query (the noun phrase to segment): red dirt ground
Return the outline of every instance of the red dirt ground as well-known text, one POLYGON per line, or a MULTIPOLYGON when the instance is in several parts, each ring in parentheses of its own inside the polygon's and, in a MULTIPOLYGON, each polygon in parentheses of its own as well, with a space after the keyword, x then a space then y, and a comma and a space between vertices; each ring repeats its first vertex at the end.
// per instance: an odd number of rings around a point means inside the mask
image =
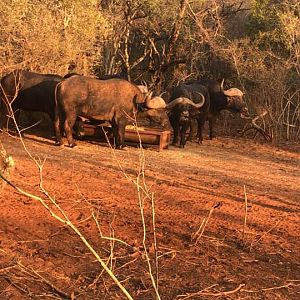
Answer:
MULTIPOLYGON (((299 216, 300 200, 300 149, 294 145, 276 147, 247 140, 222 137, 212 141, 205 140, 203 145, 190 144, 184 149, 173 147, 161 152, 150 149, 145 150, 145 178, 148 188, 154 193, 157 248, 157 259, 155 260, 155 245, 153 237, 152 214, 153 210, 149 199, 144 200, 145 210, 146 242, 154 276, 162 299, 300 299, 300 220, 299 216), (204 219, 209 219, 198 242, 195 235, 204 219), (244 185, 248 203, 247 217, 244 238, 245 202, 244 185)), ((32 134, 27 134, 24 141, 31 154, 42 161, 46 159, 43 168, 43 185, 109 266, 134 299, 156 299, 142 245, 143 229, 136 187, 130 179, 136 179, 141 159, 140 150, 129 146, 126 151, 113 151, 103 143, 79 141, 76 148, 54 147, 52 140, 32 134), (100 229, 103 236, 124 240, 129 245, 101 238, 100 229), (92 212, 97 219, 99 228, 93 218, 92 212)), ((54 218, 38 201, 29 199, 6 185, 0 195, 0 299, 126 299, 75 233, 54 218)), ((22 189, 49 201, 39 188, 40 179, 37 166, 24 150, 19 140, 0 133, 0 142, 15 161, 15 168, 10 177, 13 183, 22 189)))

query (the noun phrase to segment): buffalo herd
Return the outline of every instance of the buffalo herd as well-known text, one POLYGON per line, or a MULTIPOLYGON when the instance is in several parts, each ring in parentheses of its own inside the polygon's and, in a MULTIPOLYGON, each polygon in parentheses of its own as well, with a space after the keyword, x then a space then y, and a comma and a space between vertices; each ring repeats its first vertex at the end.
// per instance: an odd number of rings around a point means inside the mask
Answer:
POLYGON ((203 129, 205 121, 209 121, 209 136, 212 140, 216 135, 214 127, 218 113, 223 110, 228 110, 235 113, 247 114, 247 108, 243 98, 243 92, 236 88, 224 89, 223 84, 213 80, 191 80, 182 83, 172 89, 170 99, 166 102, 159 96, 153 97, 151 92, 144 85, 137 85, 121 78, 107 78, 97 79, 74 74, 68 74, 64 77, 51 74, 40 74, 23 70, 16 70, 2 77, 0 88, 0 125, 2 129, 12 111, 15 115, 15 120, 18 120, 18 114, 19 110, 42 112, 48 114, 53 124, 57 145, 63 145, 63 134, 65 134, 70 147, 76 146, 73 136, 73 128, 78 117, 81 117, 99 122, 110 122, 116 149, 121 149, 124 145, 125 126, 137 117, 146 118, 163 128, 171 124, 173 128, 173 144, 179 144, 183 148, 186 143, 187 131, 190 142, 196 137, 199 144, 203 142, 203 129))

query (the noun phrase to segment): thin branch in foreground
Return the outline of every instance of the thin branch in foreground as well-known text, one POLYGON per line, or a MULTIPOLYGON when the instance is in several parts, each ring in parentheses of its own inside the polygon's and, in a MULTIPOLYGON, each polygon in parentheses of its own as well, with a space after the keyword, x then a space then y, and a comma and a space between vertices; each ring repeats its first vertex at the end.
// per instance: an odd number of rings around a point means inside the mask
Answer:
POLYGON ((244 184, 244 191, 245 207, 244 223, 243 226, 243 235, 242 240, 243 238, 243 242, 245 245, 245 232, 247 224, 248 210, 248 199, 246 190, 246 186, 244 184))
POLYGON ((111 145, 110 141, 105 131, 103 130, 108 144, 112 152, 112 154, 125 178, 135 185, 136 189, 137 195, 141 218, 143 230, 143 237, 142 241, 143 247, 143 253, 147 263, 150 279, 156 295, 157 299, 160 300, 161 298, 159 294, 158 287, 158 270, 157 247, 156 235, 155 222, 155 217, 154 196, 149 189, 146 182, 145 173, 145 155, 140 134, 138 129, 137 122, 136 113, 133 117, 127 116, 135 125, 136 131, 138 136, 139 144, 139 164, 137 173, 136 178, 131 178, 125 171, 121 164, 116 155, 115 150, 111 145), (155 263, 156 275, 156 281, 154 277, 151 264, 151 260, 149 256, 147 247, 146 242, 147 237, 146 234, 146 227, 144 207, 145 201, 147 199, 151 201, 152 213, 153 239, 154 238, 155 263))
POLYGON ((253 290, 241 289, 241 292, 248 293, 256 293, 268 291, 277 290, 285 288, 288 288, 292 286, 295 287, 299 287, 300 285, 300 284, 296 284, 292 282, 290 282, 285 285, 278 286, 266 288, 262 288, 257 290, 253 290))
POLYGON ((34 276, 38 277, 41 281, 45 283, 57 294, 61 297, 66 298, 64 299, 69 299, 72 297, 70 296, 61 290, 52 283, 47 279, 41 275, 33 269, 31 268, 29 269, 22 264, 23 263, 18 262, 17 264, 22 271, 30 275, 30 276, 34 276))
POLYGON ((204 218, 199 228, 196 232, 192 234, 191 239, 192 241, 196 239, 195 243, 193 244, 196 245, 198 243, 202 236, 212 214, 215 209, 221 206, 221 202, 216 202, 212 207, 210 210, 207 218, 204 218))
POLYGON ((205 290, 207 290, 216 285, 214 285, 210 287, 195 293, 190 293, 185 295, 181 295, 177 297, 183 297, 178 299, 183 300, 189 299, 193 297, 193 298, 199 296, 208 296, 217 297, 229 295, 236 293, 242 289, 245 285, 246 284, 240 284, 238 287, 232 290, 228 291, 219 292, 215 293, 209 292, 205 292, 205 290))
POLYGON ((256 241, 254 239, 251 243, 250 248, 250 252, 254 246, 258 244, 259 241, 274 229, 277 227, 285 216, 286 215, 285 213, 283 217, 282 215, 282 218, 281 218, 268 230, 261 235, 256 241))
MULTIPOLYGON (((27 192, 18 187, 0 173, 0 178, 6 182, 10 186, 18 192, 23 195, 31 199, 39 201, 50 214, 57 220, 66 225, 76 233, 84 244, 95 257, 97 260, 112 279, 118 286, 125 295, 127 299, 134 300, 129 293, 116 277, 113 273, 108 267, 91 245, 81 233, 77 227, 68 219, 63 211, 63 218, 56 214, 47 204, 44 199, 27 192)), ((62 212, 62 210, 54 200, 47 193, 47 195, 51 201, 60 212, 62 212)))

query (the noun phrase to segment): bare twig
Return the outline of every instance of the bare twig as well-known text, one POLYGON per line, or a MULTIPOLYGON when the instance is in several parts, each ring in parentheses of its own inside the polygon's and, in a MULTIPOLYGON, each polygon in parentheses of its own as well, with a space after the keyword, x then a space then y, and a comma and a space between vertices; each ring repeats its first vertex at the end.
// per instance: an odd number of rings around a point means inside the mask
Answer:
POLYGON ((157 299, 160 299, 158 288, 158 270, 157 247, 156 237, 155 222, 155 214, 154 199, 153 193, 151 193, 146 183, 145 174, 145 155, 141 139, 138 128, 135 114, 134 117, 129 119, 135 124, 135 126, 139 141, 139 164, 137 173, 136 178, 131 178, 125 171, 119 159, 117 158, 115 150, 112 146, 108 137, 105 131, 104 132, 107 142, 112 152, 113 157, 117 163, 120 169, 126 178, 135 185, 137 193, 138 200, 142 223, 143 229, 143 237, 142 241, 144 252, 144 256, 146 260, 152 285, 155 291, 157 299), (147 198, 151 201, 152 211, 152 221, 154 240, 155 259, 156 273, 156 281, 154 278, 150 259, 146 243, 147 237, 146 233, 147 231, 145 219, 144 205, 147 198))
POLYGON ((195 243, 193 244, 196 245, 198 243, 202 236, 207 225, 212 214, 215 209, 221 206, 221 202, 216 202, 212 207, 210 210, 207 218, 204 218, 199 228, 196 233, 192 234, 191 239, 192 241, 196 239, 195 243))
POLYGON ((282 215, 282 218, 281 218, 268 230, 261 235, 256 241, 254 239, 252 242, 250 246, 250 251, 252 250, 253 246, 257 245, 259 241, 274 229, 278 226, 283 219, 284 217, 285 219, 285 213, 283 217, 282 215))
POLYGON ((6 182, 10 186, 18 192, 23 195, 29 198, 40 202, 43 206, 51 215, 53 217, 60 222, 66 225, 76 233, 84 244, 95 257, 104 269, 118 286, 127 298, 128 299, 132 299, 131 295, 128 292, 105 263, 91 245, 81 233, 77 227, 71 222, 64 212, 58 205, 53 198, 51 198, 49 194, 45 191, 44 192, 62 215, 61 217, 53 211, 42 198, 27 192, 18 187, 0 173, 0 178, 6 182))
POLYGON ((241 292, 248 293, 257 293, 267 291, 277 290, 285 288, 294 287, 299 287, 300 285, 300 284, 296 284, 292 282, 290 282, 284 285, 272 287, 266 288, 262 288, 257 290, 253 290, 241 289, 241 292))
POLYGON ((132 246, 124 241, 120 239, 112 237, 108 237, 103 235, 99 222, 96 216, 95 217, 95 213, 93 211, 92 216, 96 224, 101 238, 104 239, 111 241, 119 242, 120 243, 128 247, 132 248, 132 246))
POLYGON ((252 117, 248 117, 241 115, 242 118, 251 122, 247 123, 241 131, 241 136, 245 135, 245 133, 249 131, 254 129, 255 131, 259 133, 263 136, 265 140, 269 142, 272 141, 272 136, 268 133, 267 133, 265 129, 264 129, 256 123, 260 119, 264 120, 262 118, 268 114, 268 110, 264 109, 261 114, 258 115, 253 118, 252 117))
POLYGON ((245 285, 246 284, 240 284, 238 287, 232 290, 228 291, 224 291, 215 293, 209 292, 205 292, 205 290, 207 290, 217 285, 213 285, 207 288, 195 293, 190 293, 185 295, 181 295, 177 296, 180 300, 184 300, 192 298, 199 296, 206 296, 217 297, 229 295, 236 293, 242 289, 245 285))
POLYGON ((69 295, 62 291, 47 279, 37 272, 31 268, 29 269, 22 264, 23 263, 18 262, 17 264, 21 269, 26 271, 27 273, 30 272, 31 272, 36 276, 43 282, 47 284, 55 293, 62 297, 66 299, 71 299, 70 295, 69 295))
POLYGON ((244 191, 245 207, 244 223, 243 228, 243 242, 245 245, 245 232, 247 224, 248 208, 248 202, 246 190, 246 186, 244 184, 244 191))

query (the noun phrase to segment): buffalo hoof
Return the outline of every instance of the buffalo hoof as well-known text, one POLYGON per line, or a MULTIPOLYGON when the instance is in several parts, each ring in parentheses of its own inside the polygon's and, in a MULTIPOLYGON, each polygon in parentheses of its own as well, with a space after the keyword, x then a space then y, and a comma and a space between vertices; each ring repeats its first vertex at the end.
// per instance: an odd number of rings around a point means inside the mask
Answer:
POLYGON ((184 145, 180 145, 180 148, 184 148, 186 146, 184 145))
POLYGON ((126 148, 126 146, 119 145, 114 147, 116 150, 127 150, 123 148, 126 148))
POLYGON ((55 144, 55 146, 63 146, 63 142, 61 141, 56 141, 55 144))
POLYGON ((74 148, 76 145, 75 141, 74 143, 69 144, 70 149, 71 148, 74 148))

